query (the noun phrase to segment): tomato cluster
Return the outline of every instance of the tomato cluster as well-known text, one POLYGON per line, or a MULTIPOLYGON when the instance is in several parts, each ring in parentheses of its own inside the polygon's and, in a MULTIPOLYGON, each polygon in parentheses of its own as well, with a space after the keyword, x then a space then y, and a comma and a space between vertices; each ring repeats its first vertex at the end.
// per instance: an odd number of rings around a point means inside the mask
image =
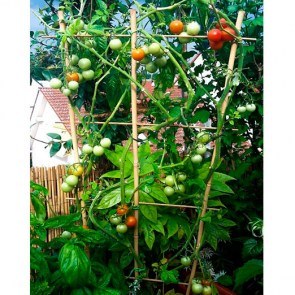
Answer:
POLYGON ((171 196, 175 194, 175 192, 182 193, 184 193, 186 190, 185 184, 184 183, 187 178, 187 175, 183 172, 178 172, 176 176, 176 177, 173 175, 168 175, 161 181, 166 185, 164 188, 164 192, 167 197, 171 196))
POLYGON ((72 191, 77 185, 79 181, 79 177, 83 174, 84 170, 83 166, 79 163, 75 163, 75 164, 70 165, 67 170, 67 173, 61 185, 61 190, 64 192, 68 193, 72 191))
POLYGON ((82 147, 82 153, 86 155, 89 155, 93 153, 96 156, 101 156, 104 154, 105 150, 106 149, 110 148, 111 144, 111 140, 108 138, 102 138, 99 143, 93 146, 87 143, 85 143, 82 147))
POLYGON ((229 27, 224 18, 221 18, 219 21, 222 27, 222 29, 220 29, 220 27, 219 23, 216 24, 214 28, 208 31, 207 35, 209 42, 210 48, 214 50, 218 50, 222 48, 225 42, 233 41, 236 34, 235 30, 233 28, 229 27))
POLYGON ((193 164, 201 163, 203 159, 203 157, 207 150, 206 144, 207 144, 212 140, 212 136, 210 133, 203 131, 202 131, 198 133, 196 137, 196 145, 192 155, 191 156, 191 160, 193 164))
POLYGON ((243 113, 247 111, 250 112, 254 112, 256 109, 256 105, 252 103, 249 103, 244 106, 242 105, 237 107, 237 111, 240 113, 243 113))
POLYGON ((201 279, 203 280, 197 279, 193 279, 192 284, 192 290, 193 294, 211 295, 212 293, 211 282, 207 280, 201 279))

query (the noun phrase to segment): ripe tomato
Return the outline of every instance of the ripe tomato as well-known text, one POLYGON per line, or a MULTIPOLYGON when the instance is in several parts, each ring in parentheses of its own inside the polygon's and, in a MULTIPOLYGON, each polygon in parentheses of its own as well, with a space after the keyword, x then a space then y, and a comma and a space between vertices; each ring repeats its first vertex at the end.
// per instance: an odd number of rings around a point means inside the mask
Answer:
POLYGON ((180 20, 174 20, 170 23, 169 28, 171 33, 175 34, 179 34, 183 31, 184 25, 180 20))
POLYGON ((130 228, 135 227, 137 223, 137 221, 136 217, 132 216, 128 216, 125 222, 125 223, 129 229, 130 228))
POLYGON ((67 82, 74 81, 79 82, 79 77, 78 73, 74 72, 70 73, 68 73, 66 74, 66 78, 67 82))
POLYGON ((138 61, 142 60, 145 56, 145 53, 143 49, 141 48, 135 48, 134 50, 133 48, 131 55, 134 60, 138 61))
POLYGON ((207 36, 209 41, 214 42, 222 41, 221 40, 222 36, 221 31, 222 30, 216 29, 212 29, 208 32, 207 36))
POLYGON ((127 225, 125 224, 118 224, 116 227, 116 231, 119 233, 126 233, 128 229, 127 225))
POLYGON ((225 41, 231 41, 235 38, 226 32, 228 32, 234 35, 236 35, 235 30, 229 27, 225 29, 227 30, 225 31, 221 31, 222 36, 222 40, 225 41))
POLYGON ((219 50, 223 47, 224 41, 214 42, 209 41, 210 48, 214 50, 219 50))
POLYGON ((185 266, 189 266, 191 264, 191 260, 190 257, 186 256, 185 256, 180 259, 182 260, 180 260, 182 265, 185 266))
POLYGON ((122 215, 127 214, 129 208, 128 208, 127 204, 125 204, 118 206, 118 207, 116 211, 118 215, 122 215))
MULTIPOLYGON (((220 18, 220 20, 219 20, 223 28, 226 28, 227 27, 226 20, 224 18, 220 18)), ((218 22, 216 24, 216 28, 219 29, 220 29, 220 26, 218 22)))
POLYGON ((76 163, 72 165, 68 168, 68 169, 67 173, 73 175, 77 176, 81 176, 83 174, 84 170, 83 166, 81 164, 77 163, 76 163))

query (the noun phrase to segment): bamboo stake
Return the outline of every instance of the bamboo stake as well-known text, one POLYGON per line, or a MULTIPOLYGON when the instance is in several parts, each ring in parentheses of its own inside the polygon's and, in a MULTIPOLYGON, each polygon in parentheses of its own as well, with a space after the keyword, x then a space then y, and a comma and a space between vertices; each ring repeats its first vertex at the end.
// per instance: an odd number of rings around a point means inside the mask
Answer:
MULTIPOLYGON (((136 140, 134 140, 138 138, 137 125, 137 88, 135 83, 131 82, 131 90, 132 124, 133 147, 134 163, 134 188, 137 188, 139 184, 139 172, 138 151, 138 144, 136 140)), ((136 22, 136 12, 135 8, 130 10, 131 24, 131 50, 136 47, 136 42, 137 38, 136 31, 137 27, 136 22)), ((135 210, 134 215, 137 220, 137 224, 134 229, 134 249, 137 256, 139 252, 138 241, 139 237, 138 228, 139 218, 139 214, 138 210, 135 210)), ((131 76, 135 81, 137 77, 136 72, 136 61, 131 57, 131 76)), ((137 189, 134 194, 134 206, 138 208, 139 200, 139 194, 137 189)), ((138 264, 134 259, 135 277, 139 276, 138 275, 138 270, 137 272, 138 264)))
MULTIPOLYGON (((205 215, 207 207, 209 194, 211 189, 212 177, 213 176, 211 176, 208 182, 205 190, 202 208, 201 217, 205 215)), ((228 70, 231 71, 233 70, 236 53, 237 48, 237 44, 236 43, 232 43, 229 59, 228 64, 228 70)), ((196 251, 197 253, 201 245, 201 242, 203 234, 204 227, 204 223, 201 219, 200 221, 197 240, 196 251)), ((190 294, 192 280, 194 277, 196 272, 197 264, 197 260, 194 260, 192 267, 192 270, 190 275, 189 282, 186 292, 186 295, 190 294)), ((239 31, 240 31, 245 12, 243 11, 239 11, 238 16, 236 22, 236 26, 239 31)), ((228 104, 228 94, 227 96, 223 103, 221 107, 221 112, 223 117, 226 108, 228 104)), ((215 159, 216 153, 216 146, 215 144, 213 155, 211 161, 211 165, 213 165, 215 159)), ((227 76, 225 81, 225 85, 227 85, 228 80, 228 76, 227 76)))
MULTIPOLYGON (((74 156, 75 162, 80 162, 78 151, 78 145, 76 132, 75 123, 75 115, 73 109, 69 102, 69 110, 70 120, 71 134, 73 146, 74 156)), ((64 15, 63 11, 59 10, 58 13, 60 31, 65 31, 65 28, 64 15)), ((82 217, 82 223, 83 225, 87 225, 87 219, 85 207, 85 204, 83 200, 81 200, 81 207, 83 208, 81 213, 82 217)), ((68 44, 69 43, 65 42, 65 50, 66 52, 65 63, 68 68, 69 65, 68 48, 68 44)))

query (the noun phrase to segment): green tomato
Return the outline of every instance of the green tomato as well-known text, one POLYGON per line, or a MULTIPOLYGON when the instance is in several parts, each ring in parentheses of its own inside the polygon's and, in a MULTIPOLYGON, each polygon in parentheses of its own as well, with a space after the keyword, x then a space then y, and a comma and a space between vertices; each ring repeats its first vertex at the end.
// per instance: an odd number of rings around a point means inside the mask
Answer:
POLYGON ((78 89, 79 85, 80 84, 76 81, 71 81, 69 82, 68 83, 68 88, 73 91, 76 91, 78 89))
POLYGON ((171 187, 171 186, 167 186, 164 188, 164 192, 166 196, 172 196, 175 192, 174 188, 171 187))
POLYGON ((193 294, 202 294, 204 288, 202 284, 198 283, 192 283, 192 290, 193 294))
POLYGON ((204 286, 203 289, 202 295, 211 295, 212 293, 212 288, 209 286, 204 286))
POLYGON ((161 48, 159 44, 155 42, 153 43, 151 43, 148 47, 148 49, 149 53, 154 55, 155 54, 159 54, 161 52, 161 48))
POLYGON ((67 193, 72 191, 73 190, 73 186, 72 186, 65 182, 64 181, 61 185, 61 189, 62 191, 67 193))
POLYGON ((189 35, 198 35, 200 31, 201 28, 198 22, 194 21, 188 24, 187 25, 186 30, 189 35))
POLYGON ((110 219, 109 218, 111 224, 118 225, 122 222, 122 217, 114 214, 114 215, 111 216, 110 219))
POLYGON ((205 144, 207 144, 210 140, 211 138, 210 133, 202 131, 203 132, 198 133, 197 137, 198 141, 199 142, 205 144))
POLYGON ((79 180, 77 176, 73 175, 70 175, 66 177, 65 182, 71 186, 73 186, 73 187, 77 185, 79 180))
POLYGON ((70 239, 72 236, 72 234, 68 231, 63 231, 61 235, 62 238, 70 239))
POLYGON ((116 230, 117 232, 123 234, 121 233, 126 233, 128 229, 127 225, 125 224, 119 224, 116 226, 116 230))
POLYGON ((237 110, 239 113, 243 113, 246 112, 247 108, 246 110, 246 106, 239 106, 238 108, 237 106, 237 110))
POLYGON ((190 257, 186 256, 185 256, 183 257, 182 257, 180 261, 183 266, 187 266, 191 265, 191 261, 190 257))
POLYGON ((146 67, 147 72, 151 73, 155 73, 158 69, 157 65, 153 62, 148 62, 150 63, 146 64, 145 69, 146 67))
POLYGON ((60 89, 62 86, 62 81, 60 79, 56 78, 52 78, 49 83, 51 88, 56 89, 60 89))
POLYGON ((179 184, 178 186, 178 190, 176 191, 183 193, 184 193, 186 189, 184 185, 183 184, 179 184))
POLYGON ((181 37, 178 37, 179 42, 183 44, 189 43, 191 41, 190 38, 185 38, 185 37, 190 35, 186 32, 182 32, 178 35, 181 37))
POLYGON ((201 143, 199 143, 198 145, 197 143, 196 152, 197 154, 201 155, 205 154, 205 153, 207 149, 205 145, 201 143))
POLYGON ((179 172, 178 174, 177 172, 177 180, 182 182, 186 180, 187 179, 187 175, 183 172, 179 172))
POLYGON ((85 154, 91 154, 93 151, 93 147, 88 144, 84 144, 82 148, 82 152, 85 154))
POLYGON ((85 45, 89 47, 90 48, 95 48, 97 44, 96 44, 95 40, 86 40, 85 43, 85 45))
POLYGON ((109 47, 113 50, 116 51, 121 49, 122 47, 122 43, 120 39, 116 38, 112 39, 109 43, 109 47))
POLYGON ((82 75, 85 80, 92 80, 94 77, 94 71, 90 69, 88 70, 86 70, 82 72, 82 75))
POLYGON ((195 164, 198 163, 202 162, 203 159, 201 155, 197 154, 196 154, 192 156, 191 157, 191 162, 195 164))
POLYGON ((91 65, 91 61, 87 58, 81 58, 78 63, 79 68, 83 70, 84 71, 90 69, 91 65))
POLYGON ((175 183, 175 177, 173 175, 170 175, 166 176, 165 180, 165 184, 172 187, 175 183))
POLYGON ((100 146, 101 145, 97 145, 93 147, 93 154, 97 156, 102 156, 104 153, 104 147, 100 146))
POLYGON ((79 60, 79 57, 77 55, 73 54, 72 56, 71 54, 70 61, 70 65, 74 66, 78 64, 79 60))
POLYGON ((65 96, 70 96, 71 94, 71 90, 67 88, 64 88, 62 92, 65 96))
POLYGON ((143 50, 145 54, 146 57, 150 52, 149 53, 149 49, 148 46, 146 44, 141 47, 143 50))
POLYGON ((246 110, 250 112, 254 112, 256 109, 256 105, 254 104, 247 104, 246 106, 246 110))
POLYGON ((154 61, 155 64, 160 68, 164 67, 167 63, 167 60, 165 56, 161 56, 163 57, 157 57, 154 61))
POLYGON ((102 138, 100 141, 100 145, 104 148, 109 148, 111 145, 111 140, 108 138, 102 138))
POLYGON ((151 58, 149 56, 145 56, 142 60, 139 61, 141 65, 142 64, 147 64, 151 62, 151 58))

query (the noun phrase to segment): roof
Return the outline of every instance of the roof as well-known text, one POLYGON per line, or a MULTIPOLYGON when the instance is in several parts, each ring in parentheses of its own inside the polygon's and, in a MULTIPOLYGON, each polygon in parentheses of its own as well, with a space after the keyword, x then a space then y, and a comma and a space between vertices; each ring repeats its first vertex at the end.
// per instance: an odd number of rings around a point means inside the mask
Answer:
MULTIPOLYGON (((67 131, 71 134, 70 120, 69 107, 69 102, 68 98, 64 95, 62 94, 61 90, 44 87, 41 87, 40 90, 59 118, 60 120, 64 125, 67 131)), ((83 106, 80 110, 80 114, 83 116, 87 114, 83 106)), ((75 116, 75 123, 79 123, 77 116, 75 116)))

